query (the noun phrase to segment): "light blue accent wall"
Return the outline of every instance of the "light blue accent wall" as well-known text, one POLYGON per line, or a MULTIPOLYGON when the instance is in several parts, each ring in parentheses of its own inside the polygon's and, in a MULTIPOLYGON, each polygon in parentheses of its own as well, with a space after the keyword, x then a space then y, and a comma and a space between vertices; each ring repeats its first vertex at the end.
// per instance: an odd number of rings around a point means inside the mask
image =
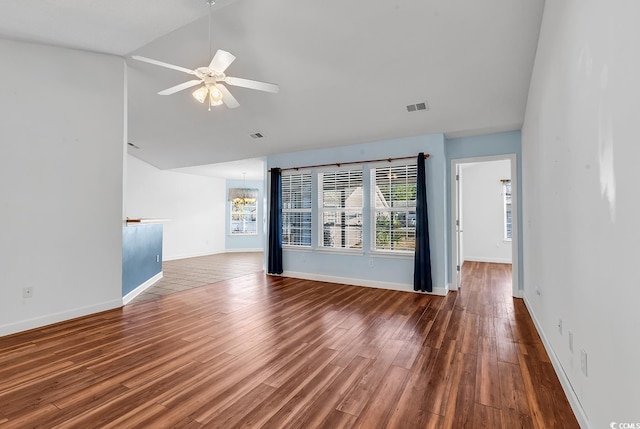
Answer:
MULTIPOLYGON (((445 288, 448 282, 449 249, 446 239, 446 216, 448 212, 446 205, 447 179, 445 140, 443 134, 436 134, 331 148, 272 155, 267 158, 267 168, 279 167, 284 168, 375 159, 384 159, 392 157, 415 156, 420 152, 431 154, 426 163, 430 241, 433 282, 435 288, 445 288)), ((304 273, 313 275, 332 276, 364 281, 385 282, 406 285, 407 290, 413 290, 413 257, 404 258, 371 254, 370 215, 368 200, 369 178, 369 167, 366 163, 364 167, 365 195, 363 218, 363 251, 358 254, 349 254, 315 250, 318 239, 318 207, 316 198, 312 207, 313 217, 312 251, 283 249, 283 267, 285 271, 304 273)), ((317 195, 317 184, 314 176, 314 196, 317 195)))
POLYGON ((162 245, 163 229, 162 224, 140 224, 142 225, 128 226, 123 227, 122 275, 122 295, 123 297, 154 276, 162 271, 162 245))
MULTIPOLYGON (((517 203, 518 215, 518 264, 519 268, 518 277, 519 288, 523 290, 523 246, 522 233, 523 227, 522 218, 522 166, 521 143, 521 131, 513 131, 484 135, 449 139, 445 139, 446 169, 447 184, 451 175, 451 160, 456 159, 512 154, 516 154, 517 170, 517 185, 518 199, 517 203)), ((452 194, 450 186, 446 186, 446 237, 447 249, 451 249, 452 243, 451 231, 452 227, 450 211, 452 194)), ((447 277, 451 280, 453 271, 453 262, 448 264, 447 277)))
POLYGON ((265 248, 264 222, 263 221, 265 215, 264 198, 264 181, 226 180, 225 205, 225 249, 233 251, 252 250, 261 249, 265 248), (230 233, 230 220, 231 204, 228 198, 230 188, 258 188, 258 210, 257 235, 240 235, 232 236, 230 233))

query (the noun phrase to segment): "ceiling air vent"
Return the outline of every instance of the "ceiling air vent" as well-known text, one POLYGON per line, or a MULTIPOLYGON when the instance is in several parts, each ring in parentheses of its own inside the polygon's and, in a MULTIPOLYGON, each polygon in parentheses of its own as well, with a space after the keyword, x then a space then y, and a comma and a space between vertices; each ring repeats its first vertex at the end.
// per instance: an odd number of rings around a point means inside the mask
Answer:
POLYGON ((407 105, 406 108, 408 112, 421 111, 429 110, 429 108, 427 102, 423 102, 415 104, 407 105))
POLYGON ((263 136, 264 135, 258 132, 255 132, 257 133, 250 134, 250 137, 254 138, 252 139, 257 139, 265 137, 263 136))

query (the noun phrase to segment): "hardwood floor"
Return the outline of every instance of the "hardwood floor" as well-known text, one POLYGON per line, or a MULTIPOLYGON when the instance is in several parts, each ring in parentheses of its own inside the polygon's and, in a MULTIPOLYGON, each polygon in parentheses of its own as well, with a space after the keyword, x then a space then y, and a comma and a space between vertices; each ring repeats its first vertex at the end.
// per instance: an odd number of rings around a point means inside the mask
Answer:
POLYGON ((462 291, 441 297, 282 278, 253 274, 131 305, 127 307, 0 339, 0 428, 165 428, 232 428, 249 427, 282 428, 579 428, 523 302, 510 297, 510 265, 465 263, 462 291))

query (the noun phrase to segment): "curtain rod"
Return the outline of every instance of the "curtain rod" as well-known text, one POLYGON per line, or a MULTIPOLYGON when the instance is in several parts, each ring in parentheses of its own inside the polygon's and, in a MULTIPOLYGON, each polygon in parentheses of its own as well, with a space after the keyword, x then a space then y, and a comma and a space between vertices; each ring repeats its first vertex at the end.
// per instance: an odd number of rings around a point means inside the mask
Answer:
MULTIPOLYGON (((411 159, 415 159, 415 154, 414 156, 396 157, 389 158, 368 160, 358 161, 354 161, 337 163, 333 163, 312 165, 302 166, 296 167, 282 168, 281 171, 294 170, 306 169, 311 168, 319 168, 324 167, 335 166, 339 167, 343 165, 348 165, 368 163, 379 162, 383 162, 385 161, 390 162, 396 160, 411 159)), ((430 155, 428 154, 424 154, 424 159, 429 158, 430 155)), ((270 168, 267 172, 271 172, 270 168)))

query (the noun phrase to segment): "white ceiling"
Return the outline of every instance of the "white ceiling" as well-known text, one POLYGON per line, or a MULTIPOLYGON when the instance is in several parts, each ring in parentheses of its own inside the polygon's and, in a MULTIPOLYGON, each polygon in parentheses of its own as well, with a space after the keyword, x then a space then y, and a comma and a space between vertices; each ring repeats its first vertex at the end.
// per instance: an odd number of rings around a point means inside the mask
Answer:
MULTIPOLYGON (((210 112, 192 98, 190 89, 170 96, 158 96, 156 92, 193 78, 186 74, 127 59, 129 66, 129 140, 141 148, 129 152, 159 168, 167 169, 263 157, 269 154, 357 143, 430 133, 468 135, 521 128, 536 47, 544 0, 379 0, 306 2, 298 0, 220 0, 213 10, 213 50, 226 49, 238 57, 226 72, 230 75, 280 84, 280 94, 271 94, 235 87, 229 88, 241 104, 239 109, 215 108, 210 112), (408 113, 404 106, 427 101, 431 110, 408 113), (266 138, 256 140, 248 135, 260 131, 266 138)), ((0 4, 0 36, 122 55, 138 54, 192 69, 209 63, 208 8, 204 0, 47 0, 3 0, 0 4)))
POLYGON ((170 170, 176 172, 203 176, 207 176, 228 179, 243 180, 262 181, 264 177, 265 159, 254 158, 252 159, 247 159, 204 165, 200 165, 189 167, 176 168, 170 170))

